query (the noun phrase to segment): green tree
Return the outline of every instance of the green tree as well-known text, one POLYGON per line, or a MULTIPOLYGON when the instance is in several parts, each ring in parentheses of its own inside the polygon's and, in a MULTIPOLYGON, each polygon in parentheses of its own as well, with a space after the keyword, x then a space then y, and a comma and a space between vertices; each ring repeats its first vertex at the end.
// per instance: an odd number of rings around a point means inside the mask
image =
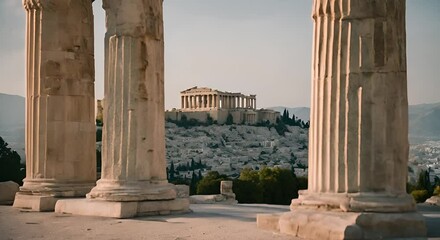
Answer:
POLYGON ((212 125, 214 121, 212 117, 211 118, 210 114, 207 114, 206 125, 212 125))
POLYGON ((97 150, 96 151, 96 166, 97 172, 101 173, 99 172, 101 172, 102 160, 102 156, 101 151, 97 150))
POLYGON ((418 203, 422 203, 426 201, 430 196, 428 190, 415 190, 411 192, 411 194, 416 202, 418 203))
POLYGON ((197 186, 198 180, 196 175, 194 171, 193 170, 192 175, 189 188, 190 188, 190 195, 195 195, 197 191, 197 186))
POLYGON ((8 147, 8 143, 0 136, 0 182, 7 181, 13 181, 22 186, 22 180, 24 179, 25 175, 24 171, 20 171, 21 167, 20 161, 21 159, 17 152, 12 150, 8 147))
POLYGON ((232 114, 229 113, 226 120, 225 124, 228 125, 232 125, 234 121, 233 122, 233 118, 232 114))
POLYGON ((172 161, 170 165, 169 174, 169 179, 170 181, 174 181, 175 179, 175 169, 173 161, 172 161))
POLYGON ((102 140, 102 130, 101 128, 97 128, 96 131, 96 142, 101 142, 102 140))
POLYGON ((259 171, 259 179, 264 193, 263 200, 265 203, 272 204, 290 204, 292 198, 298 198, 298 182, 295 175, 288 169, 274 168, 264 168, 259 171))
POLYGON ((277 117, 276 122, 275 126, 274 126, 277 132, 280 136, 285 136, 285 132, 289 132, 289 131, 284 122, 278 118, 277 117))
POLYGON ((259 178, 258 171, 247 168, 242 170, 238 179, 234 181, 233 186, 233 190, 236 195, 236 198, 239 203, 263 203, 263 190, 260 184, 259 178))
POLYGON ((429 172, 425 170, 423 170, 419 173, 419 177, 416 185, 416 189, 419 190, 428 190, 428 192, 432 191, 432 187, 429 178, 429 172))
POLYGON ((190 171, 191 170, 195 170, 196 169, 196 165, 194 159, 191 159, 190 171))

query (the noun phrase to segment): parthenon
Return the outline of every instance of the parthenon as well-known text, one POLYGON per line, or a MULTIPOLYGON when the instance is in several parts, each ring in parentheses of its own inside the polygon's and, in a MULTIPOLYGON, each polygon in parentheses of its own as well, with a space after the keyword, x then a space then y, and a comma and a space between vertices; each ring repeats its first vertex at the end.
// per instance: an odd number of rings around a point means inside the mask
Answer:
POLYGON ((269 109, 257 109, 256 99, 256 95, 247 95, 237 92, 236 93, 217 90, 205 87, 198 87, 196 86, 180 92, 181 109, 175 109, 165 112, 166 119, 179 120, 185 115, 188 119, 195 119, 203 122, 207 120, 208 116, 218 123, 221 124, 225 123, 228 115, 231 115, 234 123, 254 124, 258 122, 266 122, 275 123, 277 118, 280 116, 280 113, 269 109))
POLYGON ((216 90, 209 88, 200 88, 196 87, 190 88, 181 92, 181 111, 204 111, 208 109, 257 109, 256 100, 256 95, 249 95, 247 96, 241 93, 236 93, 224 92, 216 90))

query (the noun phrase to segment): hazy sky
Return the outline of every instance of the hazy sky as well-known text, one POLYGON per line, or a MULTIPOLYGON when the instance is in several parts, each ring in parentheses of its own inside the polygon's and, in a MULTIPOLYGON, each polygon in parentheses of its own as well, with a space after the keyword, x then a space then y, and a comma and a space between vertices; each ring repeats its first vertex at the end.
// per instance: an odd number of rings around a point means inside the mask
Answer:
MULTIPOLYGON (((165 41, 165 92, 166 108, 179 107, 179 91, 194 86, 205 86, 227 91, 241 92, 245 94, 257 94, 257 107, 265 107, 282 105, 292 107, 309 106, 310 98, 310 70, 312 38, 312 21, 310 17, 312 0, 164 0, 165 41)), ((440 102, 440 0, 407 0, 408 71, 409 104, 440 102)), ((25 13, 21 5, 21 0, 0 0, 0 92, 25 96, 24 64, 24 47, 25 13)), ((95 22, 96 98, 103 98, 103 40, 105 29, 105 19, 100 0, 94 2, 95 22)))

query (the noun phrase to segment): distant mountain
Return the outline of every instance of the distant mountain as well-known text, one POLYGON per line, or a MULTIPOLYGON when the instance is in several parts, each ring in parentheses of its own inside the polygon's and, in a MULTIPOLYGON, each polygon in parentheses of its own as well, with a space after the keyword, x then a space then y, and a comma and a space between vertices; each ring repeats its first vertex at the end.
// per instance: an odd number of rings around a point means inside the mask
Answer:
POLYGON ((23 162, 25 160, 24 147, 25 138, 24 134, 25 122, 25 98, 20 96, 4 94, 0 93, 0 136, 9 144, 8 148, 9 147, 16 151, 21 157, 23 162))
POLYGON ((294 115, 305 122, 309 121, 310 117, 310 108, 306 107, 289 108, 289 107, 278 106, 276 107, 271 107, 267 109, 269 109, 277 111, 281 113, 282 114, 285 108, 286 109, 289 111, 290 116, 291 118, 293 114, 294 115))
MULTIPOLYGON (((440 103, 434 103, 430 104, 410 105, 409 108, 409 130, 410 138, 411 142, 416 142, 423 141, 428 139, 433 140, 440 140, 440 103)), ((267 108, 283 113, 284 109, 287 109, 291 115, 293 114, 304 121, 308 121, 310 114, 310 108, 304 107, 292 108, 280 106, 267 108)))
POLYGON ((440 103, 435 103, 431 104, 427 104, 413 105, 409 107, 409 133, 412 138, 425 138, 436 140, 440 140, 440 103))
POLYGON ((25 122, 25 98, 20 96, 4 94, 0 93, 0 130, 9 127, 24 126, 25 122))

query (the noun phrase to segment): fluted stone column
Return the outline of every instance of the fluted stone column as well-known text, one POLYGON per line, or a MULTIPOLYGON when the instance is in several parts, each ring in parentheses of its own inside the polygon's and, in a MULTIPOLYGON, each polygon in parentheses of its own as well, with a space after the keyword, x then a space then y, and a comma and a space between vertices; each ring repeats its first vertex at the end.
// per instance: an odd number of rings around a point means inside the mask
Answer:
POLYGON ((375 5, 359 0, 340 3, 336 1, 315 1, 313 17, 315 22, 312 91, 312 102, 309 156, 309 188, 307 194, 302 194, 301 198, 306 205, 308 198, 315 198, 315 194, 337 194, 334 198, 326 203, 352 211, 381 211, 388 212, 411 211, 415 209, 412 197, 406 194, 408 151, 408 111, 406 69, 405 22, 405 0, 373 1, 375 5))
POLYGON ((423 217, 416 210, 413 198, 406 193, 408 153, 408 111, 407 88, 405 13, 405 0, 315 0, 313 9, 314 29, 314 44, 312 72, 311 128, 309 134, 309 177, 308 190, 300 193, 299 199, 293 199, 291 206, 292 212, 282 216, 279 221, 280 230, 293 235, 308 238, 324 238, 344 239, 422 237, 427 235, 423 217), (337 228, 332 227, 334 222, 338 223, 337 228))
POLYGON ((184 109, 185 107, 184 100, 184 96, 181 96, 181 108, 184 109))
POLYGON ((166 173, 164 122, 164 52, 162 0, 103 0, 103 7, 106 11, 107 29, 105 40, 107 44, 106 55, 105 107, 104 112, 102 175, 96 186, 87 195, 88 200, 69 205, 66 201, 63 207, 57 204, 57 212, 71 212, 79 214, 118 217, 124 218, 147 214, 161 214, 188 210, 189 202, 187 198, 177 199, 175 186, 168 183, 166 173), (83 209, 77 210, 80 204, 84 205, 83 209))
POLYGON ((35 211, 49 211, 54 209, 57 198, 84 196, 94 185, 96 178, 94 99, 94 45, 92 4, 90 0, 67 1, 59 1, 56 5, 47 0, 23 0, 26 11, 26 177, 22 186, 16 196, 14 203, 14 207, 31 209, 35 211))

